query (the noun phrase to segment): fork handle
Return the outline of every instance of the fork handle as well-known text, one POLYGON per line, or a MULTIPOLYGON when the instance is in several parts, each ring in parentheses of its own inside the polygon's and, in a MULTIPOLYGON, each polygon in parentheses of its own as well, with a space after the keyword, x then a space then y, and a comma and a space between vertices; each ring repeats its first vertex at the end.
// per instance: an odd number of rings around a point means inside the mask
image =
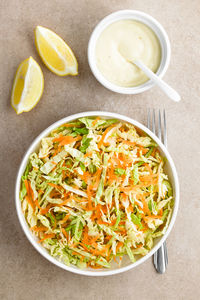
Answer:
POLYGON ((168 262, 168 258, 166 242, 164 242, 161 246, 156 252, 154 255, 153 259, 154 265, 158 273, 162 274, 165 273, 168 262))

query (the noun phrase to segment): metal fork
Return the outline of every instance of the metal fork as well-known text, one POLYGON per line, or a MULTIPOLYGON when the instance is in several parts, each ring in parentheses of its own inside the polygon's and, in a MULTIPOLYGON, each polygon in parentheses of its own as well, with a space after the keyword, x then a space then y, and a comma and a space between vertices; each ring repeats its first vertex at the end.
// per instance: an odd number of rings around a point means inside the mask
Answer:
MULTIPOLYGON (((158 118, 158 122, 157 122, 156 121, 155 112, 154 108, 152 112, 152 118, 151 115, 151 111, 152 110, 148 109, 147 123, 147 127, 155 134, 156 134, 166 147, 167 147, 167 136, 166 117, 165 110, 163 110, 163 121, 161 121, 161 113, 159 109, 158 118), (156 131, 156 123, 157 123, 157 129, 156 131)), ((168 265, 168 260, 167 247, 166 242, 164 242, 154 255, 153 260, 154 266, 157 272, 161 274, 165 273, 167 265, 168 265)))

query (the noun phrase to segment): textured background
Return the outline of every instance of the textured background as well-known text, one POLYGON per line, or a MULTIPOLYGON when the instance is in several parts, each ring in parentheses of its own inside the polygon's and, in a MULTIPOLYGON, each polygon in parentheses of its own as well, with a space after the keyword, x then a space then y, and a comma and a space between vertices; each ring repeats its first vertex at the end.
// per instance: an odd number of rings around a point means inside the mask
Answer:
POLYGON ((34 0, 0 0, 0 6, 0 134, 0 150, 1 156, 0 173, 1 206, 0 213, 1 230, 0 251, 0 299, 32 300, 37 299, 144 299, 200 299, 199 283, 200 271, 200 252, 199 219, 200 211, 199 186, 200 124, 200 81, 200 4, 199 0, 142 0, 84 0, 52 0, 46 1, 34 0), (83 277, 69 273, 51 264, 35 251, 24 235, 17 219, 14 201, 15 178, 21 160, 25 151, 36 136, 48 126, 57 120, 74 113, 91 110, 103 110, 121 113, 145 123, 147 107, 167 108, 169 150, 176 163, 181 185, 181 200, 177 221, 168 240, 169 264, 165 275, 157 275, 150 259, 138 267, 123 274, 102 278, 83 277), (172 46, 171 64, 165 77, 167 81, 182 94, 182 102, 178 104, 171 102, 157 87, 137 96, 126 96, 113 93, 107 90, 98 83, 90 72, 87 60, 87 46, 90 35, 95 25, 106 15, 120 9, 137 9, 149 13, 162 23, 168 33, 172 46), (73 49, 79 62, 79 76, 61 78, 48 71, 41 61, 35 49, 33 30, 36 25, 42 25, 52 29, 63 37, 73 49), (12 83, 18 63, 31 55, 40 63, 45 76, 45 87, 42 99, 33 111, 17 116, 10 106, 10 96, 12 83))

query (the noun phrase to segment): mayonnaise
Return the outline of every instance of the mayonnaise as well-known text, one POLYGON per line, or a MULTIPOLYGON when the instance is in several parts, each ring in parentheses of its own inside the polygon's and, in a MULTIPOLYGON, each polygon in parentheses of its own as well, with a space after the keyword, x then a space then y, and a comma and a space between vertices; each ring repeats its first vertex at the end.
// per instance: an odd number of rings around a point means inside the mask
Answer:
POLYGON ((106 28, 101 34, 96 43, 96 61, 98 69, 107 80, 119 86, 126 87, 131 87, 140 85, 147 81, 148 77, 137 67, 129 61, 139 60, 141 61, 154 72, 156 72, 160 64, 161 56, 161 47, 158 39, 152 30, 147 26, 139 21, 129 20, 122 20, 113 23, 106 28))

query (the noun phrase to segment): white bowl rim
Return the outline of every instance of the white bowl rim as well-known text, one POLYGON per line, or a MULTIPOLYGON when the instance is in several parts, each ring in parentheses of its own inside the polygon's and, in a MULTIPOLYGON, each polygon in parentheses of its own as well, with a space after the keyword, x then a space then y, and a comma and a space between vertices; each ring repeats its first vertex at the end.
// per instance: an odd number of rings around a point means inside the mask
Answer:
POLYGON ((175 166, 170 154, 166 148, 158 138, 148 128, 137 121, 126 116, 115 113, 102 111, 88 111, 90 112, 77 113, 61 119, 51 125, 39 134, 31 144, 25 154, 20 165, 17 176, 16 180, 15 193, 15 201, 18 218, 22 228, 27 238, 36 250, 44 257, 52 263, 63 269, 77 274, 91 276, 105 276, 112 275, 124 272, 129 270, 139 265, 145 261, 150 257, 157 251, 168 236, 175 222, 177 214, 179 203, 179 182, 178 177, 175 166), (173 212, 169 226, 166 232, 156 246, 151 249, 149 253, 135 262, 127 266, 117 269, 111 270, 91 271, 86 269, 84 270, 66 265, 50 255, 46 250, 37 243, 28 227, 21 209, 21 202, 19 198, 19 194, 21 182, 21 177, 27 164, 28 159, 33 150, 38 145, 42 138, 46 136, 54 129, 65 123, 72 121, 79 118, 86 117, 91 117, 94 116, 98 116, 118 119, 132 124, 145 132, 156 142, 163 152, 167 159, 170 165, 172 172, 174 180, 175 194, 175 198, 173 212))
MULTIPOLYGON (((145 20, 151 22, 160 32, 162 36, 162 41, 151 26, 150 28, 154 31, 160 42, 162 48, 165 43, 164 49, 165 47, 166 57, 161 69, 161 64, 156 73, 161 79, 164 76, 169 66, 171 55, 171 47, 170 43, 169 38, 163 26, 154 18, 150 15, 141 11, 137 10, 120 10, 110 14, 106 16, 97 24, 92 33, 89 40, 88 47, 88 62, 91 70, 96 79, 105 87, 110 90, 117 93, 124 94, 138 94, 148 90, 149 89, 156 85, 150 80, 141 85, 134 87, 124 87, 118 86, 108 81, 101 73, 98 69, 96 65, 95 61, 92 57, 92 51, 94 41, 97 35, 99 36, 103 30, 100 29, 109 25, 115 21, 110 22, 110 19, 115 18, 117 19, 120 15, 122 17, 128 14, 132 15, 134 17, 138 17, 143 18, 145 24, 145 20)), ((139 21, 142 22, 142 20, 139 21)), ((162 63, 162 58, 161 61, 162 63)))

